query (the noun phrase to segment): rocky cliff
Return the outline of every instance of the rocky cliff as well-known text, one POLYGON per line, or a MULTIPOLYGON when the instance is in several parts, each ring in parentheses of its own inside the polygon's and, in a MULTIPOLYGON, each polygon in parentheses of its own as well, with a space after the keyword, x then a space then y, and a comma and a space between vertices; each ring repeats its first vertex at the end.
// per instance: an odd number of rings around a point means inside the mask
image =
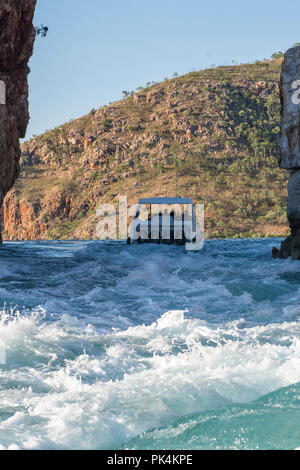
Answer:
POLYGON ((278 170, 275 150, 280 121, 279 80, 282 59, 278 58, 249 64, 214 68, 191 73, 142 87, 135 93, 124 92, 124 99, 98 109, 93 109, 85 116, 65 124, 34 138, 22 145, 21 174, 13 190, 6 196, 4 204, 4 237, 8 239, 95 238, 96 208, 100 202, 116 203, 118 195, 127 195, 129 204, 137 201, 140 197, 175 195, 177 185, 179 194, 205 204, 205 235, 219 237, 282 235, 287 229, 285 210, 286 172, 278 170))
POLYGON ((32 23, 36 0, 0 0, 0 81, 5 84, 6 96, 6 103, 0 104, 0 208, 5 195, 13 185, 19 173, 19 161, 21 153, 19 143, 19 138, 25 136, 27 126, 29 118, 28 107, 28 91, 27 76, 29 70, 27 64, 32 53, 35 36, 35 31, 32 23))
POLYGON ((300 97, 300 45, 291 48, 285 53, 284 60, 282 67, 280 85, 281 111, 281 122, 278 146, 278 151, 279 167, 290 171, 290 176, 288 186, 287 215, 290 227, 291 233, 281 244, 280 250, 273 248, 273 257, 286 258, 290 256, 294 259, 300 259, 300 97))

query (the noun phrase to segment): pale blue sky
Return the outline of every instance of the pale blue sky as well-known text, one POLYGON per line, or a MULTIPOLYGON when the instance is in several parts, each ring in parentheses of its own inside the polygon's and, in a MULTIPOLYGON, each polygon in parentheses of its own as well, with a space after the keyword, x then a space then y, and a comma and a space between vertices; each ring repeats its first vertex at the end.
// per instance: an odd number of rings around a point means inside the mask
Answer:
POLYGON ((149 81, 159 81, 172 76, 174 72, 181 74, 207 67, 213 64, 231 64, 233 60, 237 62, 246 62, 270 57, 273 52, 286 49, 300 40, 300 0, 259 0, 244 1, 230 0, 223 1, 181 0, 38 0, 34 25, 44 24, 49 26, 49 35, 45 38, 37 37, 33 58, 30 62, 31 73, 29 77, 31 121, 27 133, 27 138, 34 134, 38 134, 57 125, 87 113, 92 109, 122 98, 122 90, 133 90, 149 81))

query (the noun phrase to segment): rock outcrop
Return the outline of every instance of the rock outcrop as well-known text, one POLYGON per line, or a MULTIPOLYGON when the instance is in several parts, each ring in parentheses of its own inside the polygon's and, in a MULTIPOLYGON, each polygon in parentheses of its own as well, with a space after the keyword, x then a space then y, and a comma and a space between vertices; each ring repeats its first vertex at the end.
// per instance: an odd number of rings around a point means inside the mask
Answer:
POLYGON ((300 46, 296 46, 289 49, 285 54, 284 61, 282 66, 280 86, 281 110, 281 125, 278 146, 279 167, 291 171, 288 188, 287 215, 291 231, 291 233, 281 244, 280 249, 273 247, 273 257, 278 258, 286 258, 290 256, 294 259, 300 259, 300 97, 300 46))
POLYGON ((29 69, 27 64, 32 53, 35 36, 35 30, 32 23, 35 8, 36 0, 0 0, 0 81, 5 84, 6 94, 5 104, 0 104, 0 207, 2 206, 3 198, 13 185, 19 173, 20 146, 19 139, 25 137, 26 130, 29 119, 28 104, 28 86, 27 77, 29 69))

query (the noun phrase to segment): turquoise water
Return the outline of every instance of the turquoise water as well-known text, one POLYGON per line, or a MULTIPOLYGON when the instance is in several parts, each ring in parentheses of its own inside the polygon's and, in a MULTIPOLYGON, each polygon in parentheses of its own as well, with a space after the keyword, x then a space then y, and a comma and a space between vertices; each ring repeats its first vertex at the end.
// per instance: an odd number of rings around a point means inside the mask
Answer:
POLYGON ((300 446, 300 264, 291 260, 271 260, 271 247, 280 240, 253 239, 245 240, 206 241, 202 251, 188 253, 182 246, 129 246, 120 242, 41 242, 5 243, 0 249, 0 352, 6 351, 6 363, 0 366, 0 448, 47 449, 292 449, 300 446))

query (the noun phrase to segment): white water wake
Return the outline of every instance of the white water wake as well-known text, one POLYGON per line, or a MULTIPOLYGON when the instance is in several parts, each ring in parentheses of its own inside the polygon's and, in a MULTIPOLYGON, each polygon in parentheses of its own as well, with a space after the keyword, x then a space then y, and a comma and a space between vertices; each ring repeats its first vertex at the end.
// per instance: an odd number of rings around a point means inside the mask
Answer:
POLYGON ((166 425, 178 417, 201 411, 216 409, 230 403, 248 402, 279 388, 300 381, 300 325, 298 321, 243 328, 243 321, 232 321, 213 326, 202 320, 189 318, 186 311, 169 311, 150 325, 141 325, 109 334, 102 334, 92 325, 65 314, 58 320, 45 320, 45 311, 38 309, 30 313, 22 314, 3 311, 0 320, 0 340, 6 344, 7 366, 0 366, 0 444, 5 448, 45 449, 52 448, 87 449, 116 448, 135 436, 153 428, 166 425))

